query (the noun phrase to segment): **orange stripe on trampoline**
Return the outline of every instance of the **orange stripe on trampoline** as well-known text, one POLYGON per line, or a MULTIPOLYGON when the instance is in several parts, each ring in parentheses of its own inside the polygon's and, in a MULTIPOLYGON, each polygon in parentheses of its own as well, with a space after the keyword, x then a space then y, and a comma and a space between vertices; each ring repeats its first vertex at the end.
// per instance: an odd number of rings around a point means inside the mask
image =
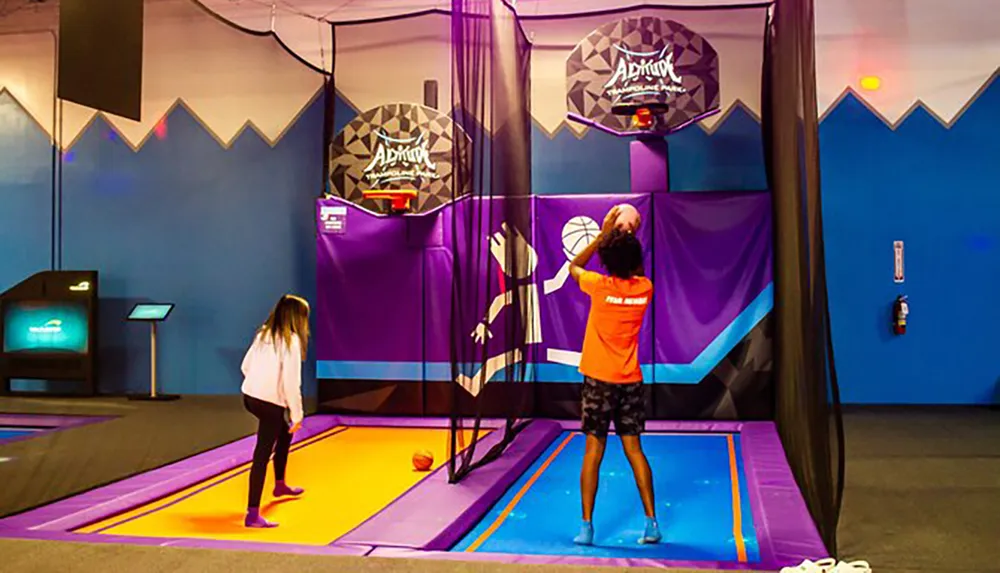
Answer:
POLYGON ((740 486, 735 444, 734 436, 728 433, 727 437, 732 495, 733 531, 738 560, 741 563, 747 563, 747 552, 742 530, 742 515, 740 493, 740 486))

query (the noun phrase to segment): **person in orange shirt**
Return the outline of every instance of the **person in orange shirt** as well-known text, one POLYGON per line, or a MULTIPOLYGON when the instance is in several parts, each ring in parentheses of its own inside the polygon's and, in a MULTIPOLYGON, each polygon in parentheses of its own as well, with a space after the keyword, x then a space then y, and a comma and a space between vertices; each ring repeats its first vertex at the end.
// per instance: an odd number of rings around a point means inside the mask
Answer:
POLYGON ((582 430, 586 435, 586 446, 581 473, 581 486, 583 525, 574 542, 581 545, 593 545, 594 531, 592 521, 601 464, 603 460, 609 427, 612 420, 634 474, 646 515, 645 529, 639 543, 658 543, 662 538, 656 518, 650 465, 641 447, 640 436, 645 426, 646 401, 638 358, 638 335, 652 295, 653 285, 644 275, 642 246, 636 234, 638 219, 631 228, 618 223, 619 208, 615 207, 606 215, 599 235, 571 262, 570 274, 591 301, 579 369, 584 378, 582 393, 582 430), (608 275, 584 270, 595 251, 608 275))

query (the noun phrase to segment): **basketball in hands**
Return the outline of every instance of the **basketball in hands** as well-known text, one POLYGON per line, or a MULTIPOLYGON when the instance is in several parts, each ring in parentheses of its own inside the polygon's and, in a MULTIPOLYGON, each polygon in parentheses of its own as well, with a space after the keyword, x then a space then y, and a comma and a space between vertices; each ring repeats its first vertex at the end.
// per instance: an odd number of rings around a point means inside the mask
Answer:
POLYGON ((618 213, 615 226, 619 229, 632 232, 636 232, 641 223, 641 218, 637 209, 633 206, 627 203, 618 205, 618 213))

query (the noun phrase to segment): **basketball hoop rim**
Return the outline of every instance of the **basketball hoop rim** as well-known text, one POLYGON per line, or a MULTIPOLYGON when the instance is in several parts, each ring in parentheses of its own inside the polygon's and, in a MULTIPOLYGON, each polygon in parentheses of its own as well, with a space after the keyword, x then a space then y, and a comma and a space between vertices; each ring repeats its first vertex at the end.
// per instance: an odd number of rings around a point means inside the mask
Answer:
POLYGON ((371 190, 365 190, 361 192, 365 198, 378 199, 391 199, 399 197, 405 197, 414 198, 418 195, 418 191, 409 189, 389 190, 373 189, 371 190))
POLYGON ((648 110, 653 115, 661 114, 669 109, 669 104, 662 102, 650 102, 646 103, 639 103, 619 104, 612 107, 611 111, 613 115, 632 117, 636 115, 639 110, 644 109, 648 110))
POLYGON ((395 190, 377 189, 370 189, 368 190, 363 190, 362 194, 365 199, 370 199, 374 200, 381 199, 385 199, 390 200, 392 211, 408 211, 410 208, 410 201, 418 196, 418 191, 413 189, 399 189, 395 190))

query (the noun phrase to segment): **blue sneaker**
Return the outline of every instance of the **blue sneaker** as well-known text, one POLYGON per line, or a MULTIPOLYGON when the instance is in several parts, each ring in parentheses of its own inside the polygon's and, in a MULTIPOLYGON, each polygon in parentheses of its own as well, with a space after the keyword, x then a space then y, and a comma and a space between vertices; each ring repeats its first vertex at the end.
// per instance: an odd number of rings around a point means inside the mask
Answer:
POLYGON ((589 546, 593 544, 594 532, 592 521, 591 523, 586 521, 582 523, 579 534, 573 539, 573 542, 578 545, 589 546))
POLYGON ((662 536, 658 524, 655 518, 646 517, 646 520, 644 534, 639 540, 639 544, 655 544, 661 542, 662 536))

